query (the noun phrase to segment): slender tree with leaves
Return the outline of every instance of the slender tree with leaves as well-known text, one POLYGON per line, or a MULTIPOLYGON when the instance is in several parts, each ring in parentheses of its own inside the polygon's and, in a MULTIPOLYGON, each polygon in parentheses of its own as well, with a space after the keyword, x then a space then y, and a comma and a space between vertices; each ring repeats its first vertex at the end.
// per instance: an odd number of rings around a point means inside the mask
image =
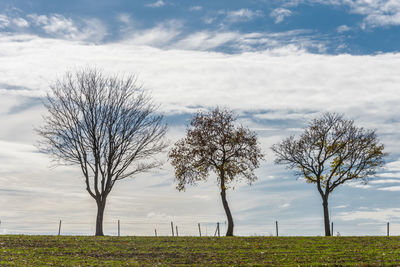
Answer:
POLYGON ((109 76, 96 69, 87 68, 73 73, 67 73, 64 78, 57 81, 53 84, 44 104, 48 112, 44 117, 44 125, 37 130, 42 139, 39 145, 40 150, 51 155, 60 164, 70 164, 79 166, 82 172, 87 191, 97 204, 96 230, 96 236, 103 236, 103 218, 107 198, 117 182, 124 179, 149 170, 161 164, 152 157, 166 148, 166 144, 163 140, 167 129, 162 116, 156 113, 156 108, 151 99, 137 84, 135 77, 120 78, 116 76, 109 76))
POLYGON ((235 125, 236 119, 232 111, 217 108, 212 111, 207 113, 198 113, 192 120, 186 132, 186 137, 178 141, 169 153, 170 160, 175 169, 175 176, 178 183, 177 188, 180 191, 185 190, 187 185, 195 185, 199 182, 207 179, 210 172, 214 172, 216 175, 222 201, 228 222, 228 226, 226 236, 233 236, 233 230, 234 226, 233 219, 226 196, 226 192, 232 183, 241 179, 245 180, 250 184, 258 178, 254 175, 254 170, 259 167, 260 162, 263 158, 257 139, 256 133, 240 125, 235 125))
POLYGON ((360 180, 366 184, 369 177, 376 175, 376 170, 384 164, 384 145, 380 143, 376 134, 375 130, 368 130, 356 126, 353 120, 345 119, 343 115, 332 113, 324 113, 321 117, 314 119, 298 138, 292 136, 273 146, 272 149, 276 156, 276 164, 285 164, 291 169, 295 169, 297 175, 305 179, 307 183, 315 184, 322 200, 324 218, 325 236, 331 236, 328 206, 328 198, 335 188, 347 182, 360 180))

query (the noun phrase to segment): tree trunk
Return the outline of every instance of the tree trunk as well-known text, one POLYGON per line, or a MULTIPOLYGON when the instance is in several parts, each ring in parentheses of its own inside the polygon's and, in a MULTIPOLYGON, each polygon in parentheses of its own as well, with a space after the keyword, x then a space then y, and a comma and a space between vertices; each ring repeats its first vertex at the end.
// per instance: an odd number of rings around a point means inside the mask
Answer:
POLYGON ((221 191, 221 196, 223 205, 228 221, 228 226, 226 234, 226 236, 233 236, 233 227, 234 227, 232 215, 226 199, 226 191, 227 190, 223 189, 221 191))
POLYGON ((98 236, 104 236, 103 229, 103 217, 106 204, 106 200, 105 198, 102 200, 96 201, 97 205, 97 209, 96 226, 96 231, 95 235, 98 236))
POLYGON ((324 220, 325 232, 325 236, 331 236, 330 225, 329 213, 328 206, 328 201, 327 197, 323 197, 323 202, 324 220))

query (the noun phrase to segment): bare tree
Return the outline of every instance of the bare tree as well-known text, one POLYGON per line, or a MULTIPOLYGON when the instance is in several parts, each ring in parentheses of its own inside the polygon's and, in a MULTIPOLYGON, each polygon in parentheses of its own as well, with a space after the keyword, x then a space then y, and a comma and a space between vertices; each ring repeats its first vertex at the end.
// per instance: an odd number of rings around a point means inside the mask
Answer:
POLYGON ((272 149, 275 153, 277 157, 275 161, 278 164, 284 164, 292 169, 296 169, 296 175, 304 178, 307 183, 316 184, 318 191, 322 197, 324 216, 325 236, 331 236, 328 207, 328 197, 333 190, 340 185, 346 182, 354 180, 360 180, 366 183, 369 177, 375 175, 377 167, 378 168, 384 165, 384 145, 379 143, 375 130, 367 130, 355 126, 353 120, 347 120, 342 115, 334 113, 325 113, 319 118, 313 119, 299 139, 292 136, 273 146, 272 149))
POLYGON ((216 109, 208 113, 198 113, 191 122, 190 126, 187 130, 185 138, 177 142, 169 153, 170 160, 175 169, 175 176, 178 182, 177 189, 180 191, 185 190, 186 185, 196 185, 199 181, 206 180, 210 172, 216 173, 223 205, 228 221, 227 236, 232 236, 234 227, 232 215, 226 197, 226 191, 231 183, 243 177, 250 184, 258 178, 254 175, 254 170, 259 167, 259 162, 263 157, 261 150, 258 145, 256 134, 248 129, 234 124, 236 119, 231 111, 216 109))
POLYGON ((49 114, 44 117, 45 124, 37 130, 42 139, 38 147, 44 152, 51 154, 59 164, 70 164, 79 166, 83 174, 87 191, 97 202, 96 236, 103 236, 103 216, 107 198, 117 181, 151 169, 161 164, 152 157, 166 148, 166 144, 163 140, 167 129, 162 116, 155 114, 156 108, 152 101, 137 84, 134 75, 124 79, 116 76, 107 76, 98 70, 89 68, 73 73, 67 73, 65 77, 52 85, 45 104, 49 114))

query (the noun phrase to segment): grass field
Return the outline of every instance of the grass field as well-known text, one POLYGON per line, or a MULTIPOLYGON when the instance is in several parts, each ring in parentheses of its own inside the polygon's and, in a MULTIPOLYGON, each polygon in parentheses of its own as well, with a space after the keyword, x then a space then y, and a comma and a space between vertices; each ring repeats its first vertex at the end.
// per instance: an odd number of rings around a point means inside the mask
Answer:
POLYGON ((274 265, 280 266, 289 265, 299 266, 322 265, 360 265, 400 265, 400 237, 256 237, 235 237, 231 238, 191 237, 95 237, 69 236, 33 236, 7 235, 0 237, 0 265, 29 266, 56 265, 79 266, 77 265, 104 266, 149 265, 225 265, 236 266, 248 265, 257 266, 274 265))

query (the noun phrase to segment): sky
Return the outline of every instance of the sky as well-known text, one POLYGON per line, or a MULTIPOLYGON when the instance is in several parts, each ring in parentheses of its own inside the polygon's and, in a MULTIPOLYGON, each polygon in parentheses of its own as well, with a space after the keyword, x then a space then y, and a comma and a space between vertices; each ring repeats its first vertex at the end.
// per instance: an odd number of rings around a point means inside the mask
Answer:
MULTIPOLYGON (((51 84, 66 73, 83 67, 94 66, 109 74, 136 75, 140 84, 150 92, 169 126, 167 137, 171 144, 184 136, 186 127, 195 113, 219 106, 231 109, 238 115, 238 121, 258 134, 261 148, 267 156, 257 171, 258 181, 251 186, 240 182, 227 195, 235 222, 235 235, 275 235, 275 221, 279 222, 280 235, 323 235, 322 201, 314 185, 306 184, 283 166, 274 165, 274 156, 269 147, 286 137, 300 134, 310 120, 327 111, 342 113, 361 127, 375 129, 387 153, 386 164, 367 185, 355 182, 337 188, 330 196, 330 212, 335 234, 348 235, 385 235, 387 222, 391 222, 391 234, 400 235, 400 102, 398 70, 400 66, 400 0, 241 0, 230 1, 158 0, 95 0, 52 1, 48 0, 2 0, 0 4, 0 148, 0 233, 55 234, 62 219, 62 234, 94 234, 95 203, 85 190, 82 174, 76 166, 55 166, 50 157, 38 152, 36 145, 39 139, 34 129, 43 124, 42 116, 46 114, 42 101, 51 84)), ((105 234, 114 235, 117 231, 117 220, 121 220, 121 234, 126 235, 153 235, 155 227, 160 235, 170 235, 170 221, 174 221, 182 235, 196 235, 199 222, 205 234, 212 235, 219 220, 225 228, 225 216, 214 175, 206 182, 182 192, 177 192, 172 169, 165 153, 159 156, 165 163, 162 168, 118 182, 109 198, 105 215, 105 234)))

